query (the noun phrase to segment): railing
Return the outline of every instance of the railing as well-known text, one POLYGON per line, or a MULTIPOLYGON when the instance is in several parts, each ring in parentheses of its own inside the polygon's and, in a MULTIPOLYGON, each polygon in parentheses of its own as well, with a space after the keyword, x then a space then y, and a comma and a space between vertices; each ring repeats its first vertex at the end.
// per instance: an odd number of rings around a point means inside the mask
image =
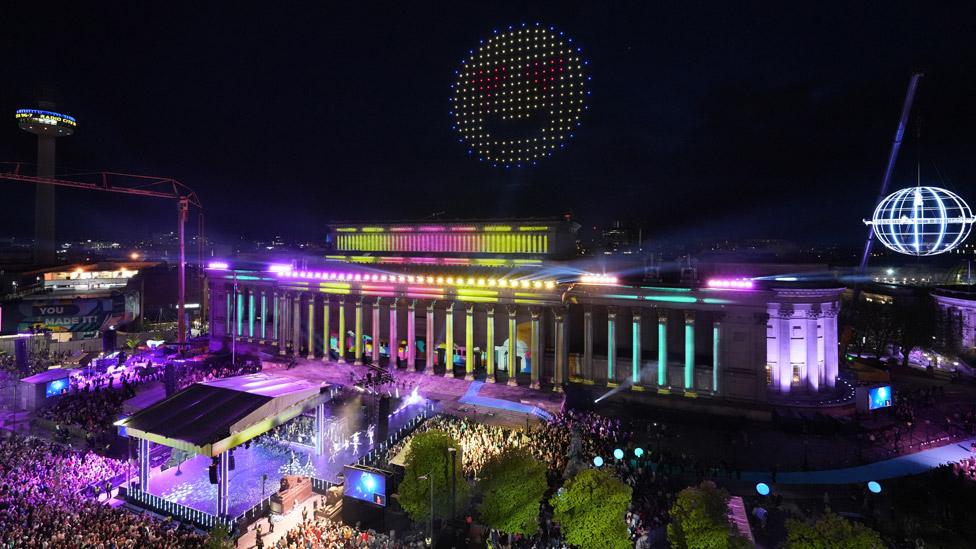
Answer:
POLYGON ((204 529, 211 529, 218 524, 224 524, 232 530, 238 518, 227 519, 197 510, 187 506, 165 500, 165 499, 139 489, 130 488, 126 490, 125 499, 140 506, 162 515, 171 516, 183 522, 188 522, 204 529))
POLYGON ((381 442, 369 452, 358 459, 356 464, 368 466, 374 466, 379 459, 394 445, 411 434, 424 422, 428 419, 428 415, 432 415, 432 411, 425 407, 422 411, 386 439, 386 441, 381 442))

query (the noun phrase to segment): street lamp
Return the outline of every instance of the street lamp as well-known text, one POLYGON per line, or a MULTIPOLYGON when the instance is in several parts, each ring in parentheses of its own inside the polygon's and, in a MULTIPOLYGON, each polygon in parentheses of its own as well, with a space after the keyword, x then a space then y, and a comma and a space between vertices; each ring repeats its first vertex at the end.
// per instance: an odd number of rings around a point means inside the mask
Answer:
POLYGON ((429 480, 430 484, 429 490, 430 496, 430 503, 429 530, 429 535, 427 539, 427 544, 432 546, 433 536, 433 524, 434 508, 433 485, 433 480, 432 471, 425 475, 417 477, 417 480, 429 480))

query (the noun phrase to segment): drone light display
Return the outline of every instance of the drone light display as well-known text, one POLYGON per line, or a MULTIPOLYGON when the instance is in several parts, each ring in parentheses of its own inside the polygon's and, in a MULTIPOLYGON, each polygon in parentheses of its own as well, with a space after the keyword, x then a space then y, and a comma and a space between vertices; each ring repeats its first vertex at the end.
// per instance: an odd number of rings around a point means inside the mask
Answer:
POLYGON ((886 247, 901 254, 917 256, 932 256, 951 251, 966 239, 976 218, 968 205, 957 195, 947 190, 935 187, 920 186, 900 190, 889 195, 878 204, 871 220, 864 220, 865 224, 872 226, 875 235, 886 247))
POLYGON ((573 40, 554 28, 536 25, 509 26, 503 33, 496 30, 491 38, 482 40, 477 50, 471 50, 456 72, 450 111, 460 141, 468 146, 468 153, 496 167, 518 167, 535 164, 537 160, 550 155, 572 138, 586 108, 585 99, 590 92, 587 88, 586 62, 581 56, 581 49, 573 44, 573 40))

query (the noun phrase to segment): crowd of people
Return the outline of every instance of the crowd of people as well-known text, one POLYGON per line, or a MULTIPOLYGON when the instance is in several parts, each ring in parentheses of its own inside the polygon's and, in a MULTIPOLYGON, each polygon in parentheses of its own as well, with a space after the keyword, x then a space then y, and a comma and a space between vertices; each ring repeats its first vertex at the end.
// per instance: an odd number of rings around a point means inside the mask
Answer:
POLYGON ((410 542, 392 539, 388 536, 371 530, 365 531, 333 521, 323 517, 316 517, 303 514, 303 520, 275 542, 265 546, 263 540, 258 542, 257 548, 270 547, 281 549, 406 549, 425 547, 421 542, 410 542))
POLYGON ((98 502, 87 493, 88 487, 118 475, 124 470, 125 462, 99 456, 93 453, 83 453, 36 438, 12 435, 0 439, 0 546, 6 549, 44 547, 189 548, 202 547, 205 539, 203 535, 171 521, 160 521, 146 515, 136 514, 98 502))

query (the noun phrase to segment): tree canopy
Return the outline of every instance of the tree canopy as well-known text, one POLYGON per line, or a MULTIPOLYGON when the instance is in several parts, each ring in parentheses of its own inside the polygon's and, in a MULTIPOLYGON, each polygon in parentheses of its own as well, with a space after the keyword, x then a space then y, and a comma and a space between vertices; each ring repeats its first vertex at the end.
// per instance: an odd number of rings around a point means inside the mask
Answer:
POLYGON ((575 476, 550 500, 554 510, 554 519, 560 526, 566 542, 582 549, 629 549, 632 545, 628 536, 625 520, 625 514, 632 497, 632 489, 607 471, 596 469, 586 469, 575 476))
POLYGON ((870 528, 860 523, 847 520, 829 511, 814 523, 790 519, 786 521, 787 539, 785 546, 789 549, 878 549, 886 547, 878 533, 870 528))
POLYGON ((451 509, 450 491, 451 467, 448 448, 455 448, 457 453, 455 472, 456 494, 456 508, 458 512, 465 508, 469 495, 469 487, 464 478, 461 463, 461 449, 457 442, 444 431, 433 430, 418 434, 412 438, 405 462, 405 476, 398 489, 400 504, 414 521, 423 521, 430 518, 431 495, 430 491, 431 483, 428 479, 421 480, 417 478, 430 474, 433 479, 433 493, 435 517, 446 518, 450 515, 451 509))
POLYGON ((482 479, 480 486, 483 493, 483 501, 479 508, 484 523, 500 531, 510 533, 533 534, 538 531, 539 505, 547 490, 546 465, 533 457, 523 449, 508 448, 488 462, 481 473, 482 479))
POLYGON ((667 528, 667 536, 671 547, 693 549, 716 549, 748 547, 748 541, 741 536, 729 520, 728 513, 729 493, 707 480, 696 487, 689 487, 680 491, 670 511, 671 522, 667 528))

